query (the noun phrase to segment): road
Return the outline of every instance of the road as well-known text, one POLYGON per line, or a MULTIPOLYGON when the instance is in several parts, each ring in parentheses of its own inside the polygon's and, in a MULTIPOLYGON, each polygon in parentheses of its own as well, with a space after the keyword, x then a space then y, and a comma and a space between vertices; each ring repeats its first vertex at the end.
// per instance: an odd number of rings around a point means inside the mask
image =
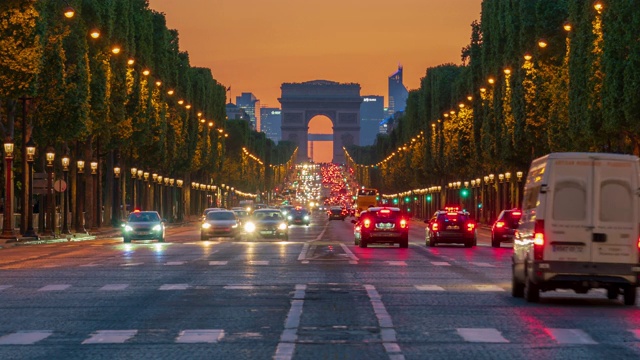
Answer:
POLYGON ((290 242, 270 241, 247 242, 230 240, 200 241, 197 225, 169 229, 166 243, 140 242, 125 244, 118 238, 78 242, 16 246, 0 250, 0 358, 5 359, 313 359, 635 359, 640 358, 640 309, 607 299, 604 291, 578 295, 568 292, 543 293, 539 305, 510 297, 510 247, 490 248, 487 230, 482 230, 478 247, 469 249, 458 246, 425 247, 423 223, 411 222, 409 249, 378 245, 363 249, 353 245, 352 224, 348 221, 327 221, 322 214, 315 214, 311 225, 290 228, 290 242))

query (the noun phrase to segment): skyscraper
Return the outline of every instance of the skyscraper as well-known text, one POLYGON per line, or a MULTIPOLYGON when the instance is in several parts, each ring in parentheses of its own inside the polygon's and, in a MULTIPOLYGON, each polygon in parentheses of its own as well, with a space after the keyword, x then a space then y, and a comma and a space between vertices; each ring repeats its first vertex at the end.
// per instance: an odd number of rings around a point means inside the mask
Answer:
POLYGON ((281 140, 281 108, 265 107, 260 108, 261 131, 265 133, 267 137, 277 143, 281 140))
POLYGON ((389 99, 388 110, 388 114, 392 116, 396 112, 405 110, 406 104, 408 97, 408 91, 403 84, 403 68, 400 64, 397 71, 390 76, 389 75, 388 82, 389 99))
POLYGON ((385 118, 384 101, 384 97, 377 95, 366 95, 362 97, 362 102, 360 106, 360 113, 361 119, 360 123, 361 127, 360 134, 360 145, 365 146, 372 145, 375 141, 378 131, 379 123, 385 118))
POLYGON ((246 113, 244 109, 240 108, 234 104, 230 102, 226 104, 226 111, 227 119, 230 120, 243 120, 250 121, 248 114, 246 113))
POLYGON ((236 105, 241 108, 249 115, 251 128, 259 132, 260 130, 260 101, 251 93, 242 93, 241 96, 236 96, 236 105))

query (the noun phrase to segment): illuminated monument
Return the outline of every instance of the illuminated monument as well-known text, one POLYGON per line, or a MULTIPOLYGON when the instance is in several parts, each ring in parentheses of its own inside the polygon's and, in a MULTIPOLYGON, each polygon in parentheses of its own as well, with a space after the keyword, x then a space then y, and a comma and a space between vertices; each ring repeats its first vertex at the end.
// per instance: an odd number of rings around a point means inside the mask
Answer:
POLYGON ((343 147, 360 144, 360 107, 362 100, 360 93, 360 85, 355 83, 346 84, 323 80, 317 80, 302 83, 282 83, 281 88, 281 96, 278 100, 281 104, 282 126, 281 124, 282 139, 295 143, 298 147, 298 162, 307 161, 309 135, 308 130, 309 121, 316 116, 323 115, 329 118, 333 125, 333 163, 345 163, 345 157, 343 147))

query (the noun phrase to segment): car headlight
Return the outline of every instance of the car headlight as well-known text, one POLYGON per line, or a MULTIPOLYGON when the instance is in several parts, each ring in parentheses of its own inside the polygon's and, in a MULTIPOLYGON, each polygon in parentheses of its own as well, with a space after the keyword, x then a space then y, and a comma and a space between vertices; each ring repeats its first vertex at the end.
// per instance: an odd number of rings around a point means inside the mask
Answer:
POLYGON ((278 227, 279 230, 286 230, 287 228, 287 227, 286 223, 280 223, 278 227))
POLYGON ((211 228, 211 224, 206 222, 202 224, 202 227, 203 229, 207 229, 211 228))
POLYGON ((232 225, 232 228, 237 228, 238 226, 237 222, 236 224, 232 225))
POLYGON ((287 218, 288 220, 292 220, 293 218, 290 214, 287 218))
POLYGON ((255 231, 255 224, 251 222, 249 222, 245 224, 244 228, 246 232, 250 233, 254 231, 255 231))
POLYGON ((157 225, 156 225, 151 229, 154 231, 160 231, 162 230, 162 226, 159 224, 157 225))
POLYGON ((309 220, 309 216, 307 215, 305 215, 304 218, 304 220, 309 220))
POLYGON ((130 225, 125 225, 124 227, 124 231, 126 232, 130 232, 134 230, 133 229, 130 225))

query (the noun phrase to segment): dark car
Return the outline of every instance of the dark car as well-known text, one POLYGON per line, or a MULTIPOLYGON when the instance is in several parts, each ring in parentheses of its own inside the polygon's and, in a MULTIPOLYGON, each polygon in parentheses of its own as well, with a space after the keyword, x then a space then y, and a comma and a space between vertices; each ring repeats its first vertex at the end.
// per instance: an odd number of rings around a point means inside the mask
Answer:
POLYGON ((512 209, 510 210, 504 210, 500 213, 491 230, 491 243, 492 247, 500 247, 502 242, 506 242, 513 243, 518 226, 519 221, 522 215, 521 211, 517 209, 512 209))
POLYGON ((136 210, 129 215, 127 222, 123 224, 123 238, 125 243, 129 243, 133 240, 156 240, 159 242, 164 242, 165 236, 165 220, 161 218, 158 212, 154 211, 142 211, 136 210))
POLYGON ((399 208, 393 207, 370 207, 366 212, 362 212, 358 220, 351 220, 355 224, 354 231, 354 238, 360 247, 365 248, 372 243, 398 243, 401 248, 408 248, 409 219, 402 214, 399 208))
POLYGON ((425 240, 427 245, 432 247, 442 243, 453 244, 464 244, 465 247, 472 247, 477 245, 477 236, 476 223, 467 212, 455 208, 436 211, 431 218, 423 221, 428 224, 425 230, 425 240))
POLYGON ((328 216, 329 220, 333 220, 335 219, 344 221, 347 215, 346 209, 343 208, 339 206, 332 206, 328 211, 328 216))
POLYGON ((300 207, 296 207, 296 208, 292 210, 288 213, 286 217, 289 223, 291 224, 302 225, 306 225, 306 226, 310 225, 310 217, 309 212, 305 209, 300 207))
POLYGON ((288 240, 288 226, 285 218, 279 209, 261 209, 259 210, 255 210, 251 216, 244 222, 244 229, 247 239, 264 238, 275 238, 288 240))
POLYGON ((292 211, 295 207, 291 205, 285 205, 281 207, 280 206, 280 210, 285 217, 292 211))
POLYGON ((233 211, 223 210, 209 212, 206 217, 201 226, 201 240, 207 240, 212 237, 231 237, 237 239, 240 233, 240 222, 233 211))

